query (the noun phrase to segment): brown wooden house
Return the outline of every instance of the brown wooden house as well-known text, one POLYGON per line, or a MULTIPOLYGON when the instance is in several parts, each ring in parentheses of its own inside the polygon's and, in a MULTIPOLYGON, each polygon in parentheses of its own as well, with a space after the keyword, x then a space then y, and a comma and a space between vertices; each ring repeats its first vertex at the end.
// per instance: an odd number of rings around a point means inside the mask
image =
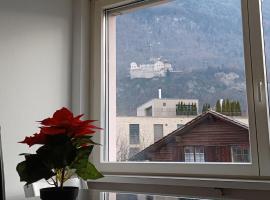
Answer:
POLYGON ((249 133, 248 126, 229 117, 213 111, 208 111, 203 113, 182 127, 169 134, 130 158, 130 161, 142 161, 185 162, 250 162, 249 147, 249 133))

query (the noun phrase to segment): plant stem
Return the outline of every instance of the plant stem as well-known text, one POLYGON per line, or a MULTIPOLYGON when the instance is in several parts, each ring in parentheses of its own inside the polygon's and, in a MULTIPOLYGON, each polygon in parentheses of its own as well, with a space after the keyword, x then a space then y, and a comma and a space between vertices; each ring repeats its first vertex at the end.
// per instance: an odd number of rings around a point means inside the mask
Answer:
POLYGON ((65 173, 65 166, 62 170, 61 183, 61 188, 63 188, 64 179, 65 173))
POLYGON ((57 186, 58 188, 58 184, 57 181, 55 181, 52 177, 51 179, 53 182, 56 188, 57 186))

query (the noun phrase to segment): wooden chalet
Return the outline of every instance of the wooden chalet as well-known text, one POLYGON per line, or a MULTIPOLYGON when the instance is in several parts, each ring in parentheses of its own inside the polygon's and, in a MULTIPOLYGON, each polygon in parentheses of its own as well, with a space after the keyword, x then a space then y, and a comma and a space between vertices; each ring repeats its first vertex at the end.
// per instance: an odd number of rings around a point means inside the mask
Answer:
POLYGON ((184 126, 179 128, 174 131, 130 158, 130 161, 151 161, 174 162, 250 162, 249 147, 249 133, 248 126, 229 117, 213 111, 208 111, 198 116, 184 126))

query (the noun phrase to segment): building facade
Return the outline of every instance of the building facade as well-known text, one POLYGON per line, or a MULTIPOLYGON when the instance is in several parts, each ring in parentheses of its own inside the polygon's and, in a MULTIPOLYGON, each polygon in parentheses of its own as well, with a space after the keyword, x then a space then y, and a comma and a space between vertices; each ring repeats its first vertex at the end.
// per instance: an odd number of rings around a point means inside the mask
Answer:
MULTIPOLYGON (((177 112, 177 106, 180 105, 190 106, 194 105, 196 109, 194 113, 195 114, 190 113, 190 115, 196 115, 198 115, 197 114, 199 110, 199 100, 197 99, 169 99, 161 98, 157 98, 149 101, 145 103, 137 108, 137 116, 159 117, 175 117, 180 115, 177 112)), ((189 115, 188 113, 183 115, 185 116, 189 115)))
POLYGON ((131 79, 138 78, 143 78, 148 79, 156 77, 164 77, 168 74, 166 73, 169 72, 173 71, 172 65, 170 63, 164 62, 160 60, 156 60, 153 64, 142 64, 138 65, 137 63, 133 62, 130 65, 130 77, 131 79))
POLYGON ((169 134, 130 158, 131 161, 151 161, 174 162, 245 162, 250 162, 249 143, 249 136, 248 125, 219 113, 212 111, 208 111, 198 116, 183 126, 177 129, 169 134))

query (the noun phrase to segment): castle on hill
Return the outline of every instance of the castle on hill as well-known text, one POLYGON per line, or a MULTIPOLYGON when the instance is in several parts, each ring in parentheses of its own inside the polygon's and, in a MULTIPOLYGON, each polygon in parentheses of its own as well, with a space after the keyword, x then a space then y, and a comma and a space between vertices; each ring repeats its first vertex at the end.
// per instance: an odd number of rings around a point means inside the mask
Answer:
POLYGON ((136 62, 132 62, 130 65, 130 77, 131 79, 138 78, 144 78, 148 79, 156 77, 165 77, 167 73, 168 72, 172 72, 173 70, 172 65, 166 61, 162 61, 159 59, 157 59, 153 62, 155 63, 147 64, 142 64, 138 65, 136 62))

